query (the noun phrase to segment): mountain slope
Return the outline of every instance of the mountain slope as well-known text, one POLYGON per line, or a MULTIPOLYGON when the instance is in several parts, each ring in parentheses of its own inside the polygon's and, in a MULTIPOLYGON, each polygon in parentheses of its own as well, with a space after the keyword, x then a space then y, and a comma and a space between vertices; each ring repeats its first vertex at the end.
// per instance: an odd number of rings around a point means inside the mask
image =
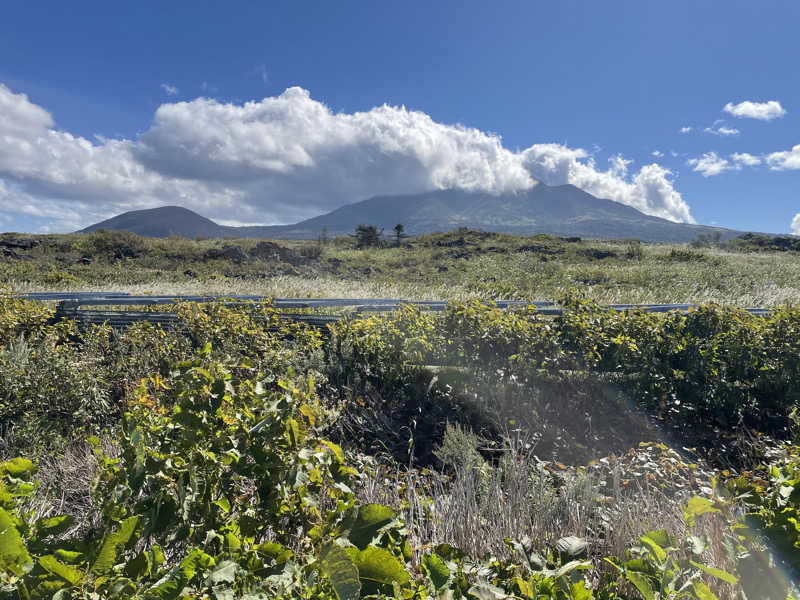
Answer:
POLYGON ((631 207, 609 200, 597 198, 571 185, 553 186, 539 184, 528 191, 498 196, 454 190, 444 190, 411 195, 377 197, 341 207, 327 214, 312 218, 293 225, 247 228, 248 235, 283 238, 315 238, 325 228, 330 236, 351 233, 358 223, 371 224, 389 231, 398 223, 403 224, 407 233, 413 235, 464 227, 524 235, 540 233, 591 238, 633 238, 654 242, 689 242, 700 234, 719 232, 724 240, 742 233, 721 228, 672 222, 664 219, 647 215, 631 207))
POLYGON ((130 211, 90 226, 78 233, 88 233, 102 229, 127 231, 141 235, 155 237, 167 237, 171 235, 177 235, 189 238, 202 237, 216 238, 225 235, 221 226, 210 220, 188 209, 177 206, 166 206, 160 208, 130 211))
POLYGON ((524 235, 540 233, 591 238, 635 238, 652 242, 688 242, 700 234, 719 232, 724 240, 742 233, 720 228, 672 222, 645 214, 631 207, 609 200, 597 198, 571 185, 549 186, 540 183, 527 191, 496 196, 485 193, 454 190, 441 190, 418 194, 376 197, 343 206, 331 212, 292 225, 249 227, 233 227, 221 226, 186 209, 171 207, 126 213, 87 228, 84 232, 100 229, 120 229, 158 237, 170 235, 217 237, 227 236, 296 239, 316 238, 325 229, 330 236, 352 233, 358 224, 372 224, 389 231, 397 224, 403 224, 407 234, 414 235, 465 227, 524 235))

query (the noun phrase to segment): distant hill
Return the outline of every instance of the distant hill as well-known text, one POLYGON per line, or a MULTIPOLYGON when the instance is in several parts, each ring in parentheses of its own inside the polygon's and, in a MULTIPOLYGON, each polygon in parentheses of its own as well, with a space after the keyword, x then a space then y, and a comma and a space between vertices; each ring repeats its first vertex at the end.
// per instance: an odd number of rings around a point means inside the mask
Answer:
POLYGON ((140 235, 154 237, 167 237, 175 235, 191 238, 201 237, 216 238, 227 234, 221 232, 224 228, 213 221, 185 208, 177 206, 166 206, 160 208, 130 211, 95 224, 83 229, 78 233, 87 233, 103 229, 127 231, 140 235))
POLYGON ((224 236, 289 239, 310 239, 318 237, 324 228, 330 236, 352 233, 359 223, 375 225, 389 232, 398 223, 403 224, 408 235, 415 235, 464 227, 523 235, 542 233, 600 239, 634 238, 651 242, 687 242, 702 234, 719 233, 723 240, 743 233, 721 228, 672 222, 664 219, 647 215, 629 206, 593 196, 571 185, 549 186, 540 183, 527 191, 497 196, 488 193, 442 190, 418 194, 376 197, 341 207, 331 212, 292 225, 245 227, 221 226, 186 209, 169 207, 129 212, 86 228, 83 232, 105 229, 119 229, 156 237, 179 235, 187 237, 220 237, 224 236))

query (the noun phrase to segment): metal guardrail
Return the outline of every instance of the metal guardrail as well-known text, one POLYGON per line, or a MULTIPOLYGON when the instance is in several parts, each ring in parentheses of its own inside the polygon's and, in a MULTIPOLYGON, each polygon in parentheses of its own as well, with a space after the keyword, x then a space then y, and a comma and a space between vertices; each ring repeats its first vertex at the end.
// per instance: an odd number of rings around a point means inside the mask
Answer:
MULTIPOLYGON (((81 307, 116 306, 163 306, 186 302, 214 302, 221 301, 230 306, 269 301, 271 307, 287 310, 296 309, 350 309, 349 315, 358 315, 369 312, 389 312, 406 305, 418 306, 428 311, 443 311, 449 303, 444 301, 412 301, 388 298, 278 298, 254 295, 232 296, 203 295, 159 296, 154 295, 136 296, 120 292, 32 292, 18 295, 24 299, 40 301, 58 301, 57 318, 75 319, 82 326, 106 323, 116 328, 123 328, 135 322, 146 321, 164 326, 175 326, 179 322, 176 312, 81 309, 81 307)), ((606 305, 607 309, 616 311, 637 310, 653 313, 663 313, 678 311, 685 314, 697 305, 685 304, 622 304, 606 305)), ((555 305, 552 301, 520 301, 500 300, 492 303, 500 309, 532 305, 536 306, 539 314, 554 316, 562 314, 564 309, 555 305)), ((329 324, 344 318, 345 314, 301 314, 283 313, 281 318, 324 328, 329 324)), ((756 316, 766 316, 771 311, 760 308, 747 308, 746 311, 756 316)))

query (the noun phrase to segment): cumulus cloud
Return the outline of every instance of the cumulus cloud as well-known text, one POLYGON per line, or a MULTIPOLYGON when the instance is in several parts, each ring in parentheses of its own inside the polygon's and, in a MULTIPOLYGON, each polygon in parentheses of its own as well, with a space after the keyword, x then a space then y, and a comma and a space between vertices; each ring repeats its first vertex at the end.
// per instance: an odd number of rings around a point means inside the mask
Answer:
POLYGON ((176 95, 179 93, 179 89, 177 87, 164 83, 163 83, 159 86, 163 89, 166 94, 171 96, 176 95))
POLYGON ((746 166, 751 168, 763 164, 763 158, 746 152, 740 153, 733 153, 729 155, 729 159, 719 156, 715 151, 705 153, 699 158, 694 158, 687 160, 687 164, 693 167, 693 171, 701 173, 704 177, 708 177, 718 175, 726 171, 740 171, 746 166))
POLYGON ((35 135, 43 133, 54 124, 51 115, 45 110, 29 101, 26 94, 13 94, 10 89, 0 82, 0 132, 9 135, 35 135))
POLYGON ((522 152, 523 162, 534 178, 548 185, 559 185, 569 183, 598 197, 611 199, 638 209, 646 213, 674 221, 693 222, 689 207, 683 200, 679 192, 674 189, 670 171, 657 164, 644 165, 636 174, 629 176, 628 168, 632 161, 616 156, 609 159, 609 168, 605 171, 598 171, 594 162, 583 149, 572 149, 559 144, 536 144, 522 152))
POLYGON ((655 151, 652 151, 651 155, 655 157, 663 157, 664 155, 664 153, 658 150, 653 150, 655 151))
POLYGON ((683 134, 685 134, 690 133, 693 129, 693 127, 691 126, 682 126, 679 132, 683 134))
POLYGON ((719 156, 714 151, 703 154, 701 158, 693 158, 688 160, 687 164, 693 167, 693 171, 701 173, 704 177, 708 177, 721 174, 724 171, 736 169, 737 167, 724 158, 719 156))
POLYGON ((791 150, 785 151, 773 152, 766 157, 766 161, 772 170, 800 170, 800 144, 794 146, 791 150))
POLYGON ((794 235, 800 235, 800 213, 797 213, 794 217, 791 223, 791 230, 794 235))
POLYGON ((731 136, 739 135, 741 133, 738 129, 729 127, 723 124, 718 125, 717 124, 705 128, 704 131, 711 134, 724 137, 731 136))
POLYGON ((554 144, 537 144, 519 153, 505 149, 499 136, 462 126, 438 123, 425 113, 387 105, 356 113, 335 113, 300 88, 289 88, 281 95, 242 104, 223 103, 206 98, 160 105, 150 128, 137 139, 99 139, 94 142, 55 128, 51 115, 26 97, 0 85, 0 179, 21 201, 13 203, 15 212, 52 220, 55 228, 74 229, 127 210, 177 203, 217 220, 257 223, 294 222, 370 196, 453 188, 499 194, 530 189, 539 180, 549 184, 571 183, 589 192, 676 221, 691 221, 690 209, 673 186, 670 172, 657 164, 645 165, 637 172, 629 172, 630 161, 615 156, 606 170, 599 170, 585 150, 554 144))
POLYGON ((729 156, 737 164, 749 166, 756 166, 761 164, 763 160, 759 157, 748 153, 734 153, 729 156))
POLYGON ((773 100, 765 102, 744 101, 737 104, 729 102, 722 108, 725 112, 739 118, 750 118, 767 121, 784 116, 787 112, 778 101, 773 100))

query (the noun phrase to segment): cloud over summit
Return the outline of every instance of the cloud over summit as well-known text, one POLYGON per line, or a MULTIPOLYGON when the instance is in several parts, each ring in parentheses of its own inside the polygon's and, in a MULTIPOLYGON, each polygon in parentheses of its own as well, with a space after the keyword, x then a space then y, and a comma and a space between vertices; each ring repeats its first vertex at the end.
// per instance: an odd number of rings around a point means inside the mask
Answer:
POLYGON ((267 223, 296 221, 370 196, 452 188, 501 194, 528 189, 540 181, 552 185, 570 183, 589 192, 674 221, 691 221, 689 208, 673 186, 670 171, 654 163, 630 172, 630 161, 614 156, 605 170, 598 169, 586 150, 555 144, 535 144, 520 153, 505 148, 499 136, 468 127, 438 123, 423 112, 387 105, 356 113, 335 113, 297 86, 279 95, 241 104, 223 103, 207 98, 160 105, 150 128, 137 139, 102 139, 95 143, 56 129, 50 113, 0 84, 0 190, 26 201, 0 205, 0 212, 46 216, 56 229, 73 229, 126 210, 178 203, 215 219, 267 223))

